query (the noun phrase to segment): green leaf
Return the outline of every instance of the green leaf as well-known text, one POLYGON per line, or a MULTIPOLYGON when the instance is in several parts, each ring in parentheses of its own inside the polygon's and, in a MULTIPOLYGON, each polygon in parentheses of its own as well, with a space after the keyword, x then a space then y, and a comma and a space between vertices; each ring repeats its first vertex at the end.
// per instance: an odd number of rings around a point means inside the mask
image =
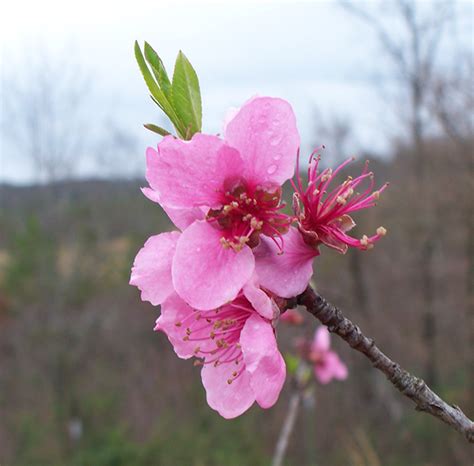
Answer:
POLYGON ((186 130, 186 126, 181 122, 172 105, 168 100, 165 95, 159 87, 153 76, 148 68, 137 41, 135 41, 135 47, 134 47, 136 59, 147 86, 153 98, 164 112, 169 118, 180 136, 184 137, 186 130))
POLYGON ((187 130, 185 133, 187 139, 191 138, 195 133, 201 131, 202 121, 202 108, 200 91, 198 78, 196 73, 192 66, 184 54, 180 51, 176 60, 172 82, 172 95, 174 110, 187 130))
POLYGON ((144 127, 149 130, 162 136, 170 135, 172 133, 170 133, 166 130, 156 125, 151 123, 146 123, 148 124, 144 124, 144 127))
POLYGON ((156 99, 153 95, 150 95, 150 97, 155 104, 166 114, 165 110, 164 109, 160 103, 156 99))
POLYGON ((165 68, 161 59, 153 48, 145 41, 144 50, 145 58, 150 65, 157 81, 161 89, 167 98, 170 102, 172 101, 171 96, 171 83, 165 68))
POLYGON ((296 372, 300 363, 300 359, 296 356, 290 353, 285 353, 284 355, 284 359, 286 364, 288 373, 292 375, 296 374, 296 372))

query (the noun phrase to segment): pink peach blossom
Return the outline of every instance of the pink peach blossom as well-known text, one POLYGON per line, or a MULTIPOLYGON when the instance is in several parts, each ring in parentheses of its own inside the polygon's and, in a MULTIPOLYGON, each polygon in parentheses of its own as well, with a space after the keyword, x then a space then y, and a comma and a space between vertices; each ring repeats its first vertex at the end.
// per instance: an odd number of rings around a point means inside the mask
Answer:
POLYGON ((326 326, 320 326, 316 331, 313 339, 311 343, 306 343, 300 348, 305 359, 312 363, 315 377, 322 384, 328 384, 332 379, 345 380, 348 375, 348 370, 346 365, 341 361, 339 357, 334 351, 330 350, 330 334, 326 326))
POLYGON ((278 309, 268 296, 251 281, 237 296, 233 301, 216 309, 204 311, 192 308, 174 292, 162 305, 162 314, 158 319, 155 329, 164 332, 172 344, 177 355, 184 359, 196 357, 195 365, 202 365, 201 377, 207 396, 208 404, 226 418, 233 418, 242 414, 256 401, 263 408, 270 408, 277 400, 286 376, 285 363, 277 347, 272 321, 278 314, 278 309))
POLYGON ((348 159, 333 171, 329 168, 319 172, 318 168, 320 157, 313 158, 314 152, 310 159, 307 188, 304 188, 299 174, 296 181, 293 185, 295 189, 294 200, 294 210, 298 220, 298 227, 306 243, 317 250, 320 244, 324 244, 342 253, 346 252, 349 246, 364 250, 370 249, 376 241, 386 234, 385 228, 379 227, 375 235, 369 236, 363 235, 360 239, 354 238, 346 234, 356 225, 350 214, 354 212, 374 206, 377 200, 388 184, 382 185, 378 190, 374 190, 374 180, 373 173, 368 171, 368 164, 366 163, 360 176, 355 178, 349 177, 341 184, 330 190, 329 186, 339 172, 354 159, 348 159), (368 187, 361 193, 356 193, 356 188, 366 180, 370 181, 368 187))
POLYGON ((259 244, 261 237, 267 238, 282 247, 282 235, 287 232, 292 219, 281 212, 281 184, 293 175, 299 142, 295 118, 290 105, 281 99, 266 97, 257 97, 246 103, 226 125, 224 138, 196 133, 190 141, 182 141, 169 136, 165 137, 156 149, 147 149, 147 179, 151 188, 144 188, 145 195, 160 204, 183 231, 177 242, 172 262, 172 282, 177 293, 194 308, 203 310, 214 309, 235 298, 254 272, 255 260, 252 250, 259 244))

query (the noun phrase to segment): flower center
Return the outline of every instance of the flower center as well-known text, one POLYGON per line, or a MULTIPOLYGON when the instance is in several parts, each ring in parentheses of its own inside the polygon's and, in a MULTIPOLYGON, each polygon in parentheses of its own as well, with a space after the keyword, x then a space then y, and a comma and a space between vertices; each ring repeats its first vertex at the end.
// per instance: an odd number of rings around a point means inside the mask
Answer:
POLYGON ((229 181, 224 182, 224 190, 222 194, 222 208, 210 210, 207 217, 208 221, 215 224, 222 232, 221 243, 224 248, 231 248, 238 252, 247 244, 251 247, 257 246, 259 242, 259 235, 263 234, 272 237, 280 237, 287 232, 291 222, 290 217, 280 212, 285 206, 281 201, 281 187, 277 185, 264 185, 250 186, 243 180, 229 181))
POLYGON ((184 341, 197 342, 193 354, 200 359, 195 361, 195 365, 201 365, 212 364, 216 367, 222 364, 229 364, 229 377, 227 381, 230 385, 245 369, 241 347, 239 342, 241 332, 246 321, 254 311, 252 307, 245 297, 241 295, 231 303, 215 310, 201 311, 196 310, 183 321, 174 322, 177 327, 185 327, 184 341))

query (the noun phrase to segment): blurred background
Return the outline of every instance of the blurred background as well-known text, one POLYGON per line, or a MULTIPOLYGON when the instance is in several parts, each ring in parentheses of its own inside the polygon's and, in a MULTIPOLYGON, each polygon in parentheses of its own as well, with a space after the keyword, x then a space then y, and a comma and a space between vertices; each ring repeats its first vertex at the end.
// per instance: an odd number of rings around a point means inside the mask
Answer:
MULTIPOLYGON (((127 284, 134 255, 148 237, 171 227, 161 208, 142 197, 139 188, 145 185, 145 148, 161 139, 142 127, 143 122, 168 126, 150 99, 133 57, 133 40, 148 40, 159 53, 170 71, 179 48, 183 50, 199 74, 203 98, 204 131, 217 134, 229 106, 239 106, 254 94, 279 96, 291 102, 297 115, 304 157, 316 146, 324 143, 323 163, 329 167, 352 155, 358 158, 349 171, 354 175, 369 158, 378 183, 392 182, 376 209, 357 216, 357 237, 383 224, 390 232, 370 253, 350 252, 344 257, 326 249, 315 264, 316 288, 377 340, 382 349, 409 370, 425 378, 442 395, 474 417, 474 369, 473 54, 472 1, 433 1, 171 2, 137 0, 129 3, 108 1, 7 3, 0 19, 1 63, 0 230, 0 462, 1 466, 269 465, 287 407, 290 388, 286 386, 276 406, 266 412, 256 407, 238 419, 226 422, 207 406, 197 367, 176 358, 165 336, 151 331, 160 310, 140 301, 138 291, 127 284)), ((431 417, 419 413, 374 370, 364 358, 333 338, 333 345, 350 368, 349 380, 315 388, 314 395, 306 399, 288 450, 286 465, 472 465, 473 452, 461 436, 431 417)), ((302 333, 312 334, 316 325, 308 316, 303 329, 280 326, 279 341, 283 352, 290 349, 293 338, 302 333)))

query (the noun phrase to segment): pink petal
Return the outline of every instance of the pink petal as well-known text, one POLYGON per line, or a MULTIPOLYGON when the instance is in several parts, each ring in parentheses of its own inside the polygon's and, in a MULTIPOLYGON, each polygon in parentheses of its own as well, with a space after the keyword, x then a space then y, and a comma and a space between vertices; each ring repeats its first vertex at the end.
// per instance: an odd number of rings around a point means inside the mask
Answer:
POLYGON ((206 135, 197 132, 190 141, 183 141, 170 136, 165 137, 158 146, 158 153, 150 147, 147 151, 147 168, 146 177, 151 187, 158 192, 163 205, 180 208, 204 206, 215 208, 221 206, 223 184, 226 179, 232 179, 242 174, 243 163, 236 150, 228 146, 216 136, 206 135))
POLYGON ((317 380, 322 384, 326 384, 330 382, 332 380, 333 376, 331 368, 329 368, 325 365, 315 365, 314 368, 314 373, 317 380))
POLYGON ((159 203, 175 226, 182 230, 186 228, 196 220, 201 220, 205 218, 205 212, 200 207, 184 208, 176 208, 164 206, 162 203, 158 192, 153 190, 154 189, 144 187, 140 189, 146 197, 154 202, 159 203))
POLYGON ((225 139, 230 145, 238 150, 245 163, 247 171, 246 176, 253 181, 259 183, 268 181, 280 184, 293 176, 295 167, 297 153, 300 142, 295 116, 289 103, 281 99, 268 97, 256 97, 247 102, 226 126, 225 139))
POLYGON ((263 317, 269 320, 274 319, 277 315, 279 311, 275 304, 269 297, 257 284, 254 277, 243 287, 243 292, 248 301, 249 301, 255 310, 263 317))
POLYGON ((178 242, 172 266, 173 283, 178 294, 194 308, 204 310, 215 309, 224 304, 233 300, 252 275, 254 268, 254 258, 251 249, 246 245, 239 253, 229 248, 225 249, 220 242, 221 232, 205 221, 197 221, 183 232, 178 242))
POLYGON ((348 370, 346 365, 344 364, 336 353, 331 350, 328 354, 328 362, 332 367, 332 372, 335 379, 341 380, 345 380, 348 376, 348 370))
MULTIPOLYGON (((180 358, 187 359, 194 355, 194 352, 197 345, 196 341, 190 341, 184 338, 186 335, 186 328, 187 324, 181 325, 176 325, 184 321, 189 322, 197 312, 188 305, 174 292, 168 299, 164 301, 161 307, 161 314, 156 323, 155 329, 164 332, 173 346, 176 353, 180 358)), ((210 341, 204 340, 199 342, 199 346, 203 349, 207 350, 207 346, 216 346, 210 341)), ((192 335, 196 338, 202 335, 192 335)))
POLYGON ((142 249, 137 253, 131 273, 130 284, 138 287, 141 292, 141 299, 149 302, 154 305, 159 305, 173 292, 174 288, 172 282, 171 270, 172 262, 178 240, 180 236, 180 232, 169 232, 150 237, 147 241, 142 249))
POLYGON ((341 380, 345 379, 348 374, 347 368, 340 360, 337 354, 330 350, 325 356, 324 363, 315 365, 314 370, 316 378, 318 379, 320 383, 325 384, 329 383, 334 378, 341 380))
POLYGON ((207 402, 211 408, 219 412, 220 415, 227 419, 235 418, 243 413, 251 407, 255 400, 255 396, 250 384, 250 374, 244 369, 240 375, 229 384, 228 382, 232 377, 232 372, 240 368, 232 364, 221 364, 216 367, 212 364, 208 364, 203 367, 201 374, 203 385, 206 391, 207 402))
POLYGON ((256 402, 263 408, 269 408, 276 402, 283 386, 286 375, 286 367, 283 358, 278 350, 274 333, 271 323, 263 319, 258 315, 254 313, 246 322, 240 336, 240 342, 247 371, 251 374, 251 386, 255 393, 256 402))
POLYGON ((256 262, 256 271, 261 286, 271 291, 281 297, 290 298, 302 293, 306 288, 312 275, 313 271, 312 265, 314 257, 318 255, 318 251, 312 248, 305 243, 299 231, 295 228, 291 227, 289 231, 284 237, 284 243, 283 254, 281 254, 276 244, 268 237, 262 236, 261 241, 258 247, 254 249, 254 253, 256 262))
POLYGON ((254 100, 261 97, 259 95, 255 94, 245 102, 244 103, 241 107, 229 107, 224 116, 224 119, 222 129, 222 134, 226 133, 227 126, 235 117, 240 111, 242 107, 247 105, 254 100))
POLYGON ((311 346, 311 350, 318 353, 324 353, 328 351, 330 347, 330 334, 326 326, 319 326, 315 332, 312 344, 311 346))

